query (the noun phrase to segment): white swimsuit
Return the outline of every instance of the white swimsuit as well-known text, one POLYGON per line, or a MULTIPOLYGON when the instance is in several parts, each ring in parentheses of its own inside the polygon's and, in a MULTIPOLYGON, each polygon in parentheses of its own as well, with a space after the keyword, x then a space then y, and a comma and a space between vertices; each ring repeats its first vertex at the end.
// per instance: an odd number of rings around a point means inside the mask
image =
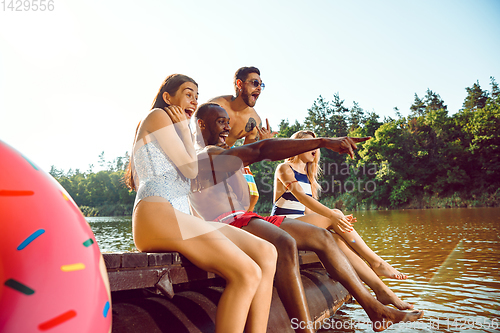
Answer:
POLYGON ((171 160, 164 152, 157 141, 152 141, 147 143, 135 151, 133 155, 133 160, 135 169, 134 178, 136 185, 137 196, 135 200, 134 207, 143 199, 153 196, 161 197, 169 201, 174 208, 184 213, 190 214, 188 199, 188 195, 190 191, 190 180, 182 176, 177 168, 171 160))

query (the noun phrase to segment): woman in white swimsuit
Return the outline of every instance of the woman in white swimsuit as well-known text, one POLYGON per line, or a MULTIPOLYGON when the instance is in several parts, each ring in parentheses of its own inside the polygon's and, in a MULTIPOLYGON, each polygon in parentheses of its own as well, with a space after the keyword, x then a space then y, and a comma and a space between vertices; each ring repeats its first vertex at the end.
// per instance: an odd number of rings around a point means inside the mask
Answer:
MULTIPOLYGON (((350 261, 361 279, 375 292, 378 300, 385 304, 392 304, 401 309, 412 309, 412 305, 401 300, 377 277, 384 276, 397 279, 406 279, 407 276, 399 272, 370 249, 351 225, 355 220, 352 215, 346 216, 338 209, 331 209, 325 206, 318 201, 319 186, 317 180, 318 167, 320 156, 319 149, 288 158, 284 163, 278 166, 275 172, 274 187, 274 203, 271 215, 285 215, 327 229, 335 231, 334 237, 338 245, 350 261), (367 266, 360 256, 370 264, 371 268, 367 266)), ((317 137, 313 131, 298 131, 290 138, 312 138, 317 137)))
POLYGON ((157 252, 176 251, 181 253, 194 264, 201 268, 219 275, 227 281, 226 286, 218 304, 215 332, 265 332, 267 327, 277 255, 276 250, 271 244, 244 231, 230 226, 212 222, 207 222, 191 215, 187 196, 190 190, 190 180, 197 176, 197 159, 188 123, 197 106, 198 86, 194 80, 184 75, 174 74, 165 79, 155 99, 151 110, 141 122, 137 129, 126 179, 129 188, 135 189, 137 193, 132 219, 134 243, 141 252, 157 252))

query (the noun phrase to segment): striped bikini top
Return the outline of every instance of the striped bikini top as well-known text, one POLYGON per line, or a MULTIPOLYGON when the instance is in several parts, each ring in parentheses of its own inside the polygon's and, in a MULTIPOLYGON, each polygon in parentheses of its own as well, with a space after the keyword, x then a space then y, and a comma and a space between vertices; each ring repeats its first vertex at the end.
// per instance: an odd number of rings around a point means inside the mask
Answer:
MULTIPOLYGON (((305 211, 305 206, 299 202, 297 198, 287 189, 274 203, 272 209, 271 215, 284 215, 290 218, 296 218, 304 215, 305 211)), ((290 166, 294 174, 297 181, 303 189, 306 194, 312 197, 312 191, 311 186, 306 174, 301 173, 296 171, 290 166)))

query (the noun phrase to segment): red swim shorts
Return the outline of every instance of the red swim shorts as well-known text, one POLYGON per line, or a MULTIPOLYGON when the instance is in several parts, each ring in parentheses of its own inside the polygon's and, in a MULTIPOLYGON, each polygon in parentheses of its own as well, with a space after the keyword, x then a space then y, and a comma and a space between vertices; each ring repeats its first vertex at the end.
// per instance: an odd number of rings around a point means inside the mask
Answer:
POLYGON ((262 219, 279 227, 284 220, 285 216, 271 216, 263 217, 257 214, 252 212, 240 211, 234 211, 225 213, 216 218, 214 221, 232 225, 236 227, 241 228, 245 226, 249 223, 251 219, 256 218, 262 219))

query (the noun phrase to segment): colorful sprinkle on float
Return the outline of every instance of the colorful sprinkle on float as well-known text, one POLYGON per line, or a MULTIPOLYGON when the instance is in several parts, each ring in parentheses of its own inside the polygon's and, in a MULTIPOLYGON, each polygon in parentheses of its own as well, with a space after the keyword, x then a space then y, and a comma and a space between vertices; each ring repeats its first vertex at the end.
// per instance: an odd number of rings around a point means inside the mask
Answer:
POLYGON ((111 310, 109 284, 104 262, 93 234, 87 222, 70 196, 53 178, 11 147, 0 141, 0 233, 2 241, 0 243, 0 332, 111 332, 111 310))

